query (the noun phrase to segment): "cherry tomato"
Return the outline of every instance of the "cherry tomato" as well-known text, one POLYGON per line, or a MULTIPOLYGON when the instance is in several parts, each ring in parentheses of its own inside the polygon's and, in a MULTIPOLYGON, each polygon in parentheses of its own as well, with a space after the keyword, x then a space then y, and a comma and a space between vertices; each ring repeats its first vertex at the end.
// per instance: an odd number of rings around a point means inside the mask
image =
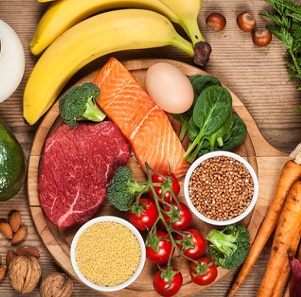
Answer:
POLYGON ((188 230, 182 232, 182 234, 179 233, 176 237, 177 245, 181 251, 183 251, 184 255, 194 260, 202 256, 204 253, 206 249, 206 241, 202 235, 197 230, 193 229, 186 229, 188 230))
MULTIPOLYGON (((160 172, 160 174, 154 173, 152 176, 152 182, 155 183, 159 183, 162 185, 160 186, 155 186, 154 188, 156 193, 159 198, 169 203, 171 202, 173 198, 170 189, 172 189, 173 193, 176 195, 178 195, 180 191, 180 185, 176 177, 173 173, 169 173, 166 171, 162 171, 164 172, 160 172)), ((149 192, 151 197, 153 198, 153 192, 150 190, 149 192)))
POLYGON ((171 226, 173 230, 183 231, 189 228, 190 225, 192 221, 192 214, 186 204, 180 201, 181 202, 174 202, 176 201, 172 202, 172 206, 168 205, 164 205, 164 211, 167 213, 163 213, 164 219, 169 226, 171 222, 173 222, 171 226))
POLYGON ((158 218, 158 211, 157 209, 154 201, 150 199, 144 198, 140 198, 139 201, 139 205, 132 205, 129 212, 129 221, 138 229, 142 231, 150 230, 152 227, 156 222, 158 218))
POLYGON ((163 266, 162 271, 160 270, 156 273, 153 279, 153 285, 158 294, 169 297, 169 296, 173 296, 178 293, 183 283, 183 277, 181 272, 177 269, 173 267, 168 268, 163 266))
POLYGON ((191 262, 189 269, 192 282, 199 285, 204 286, 211 284, 216 278, 218 274, 218 271, 216 266, 212 261, 212 260, 207 257, 202 257, 200 258, 199 258, 197 263, 195 262, 191 262))
POLYGON ((154 263, 158 264, 162 264, 167 263, 173 251, 173 246, 168 236, 168 233, 160 230, 159 230, 154 234, 149 233, 149 234, 146 241, 146 255, 147 259, 154 263))

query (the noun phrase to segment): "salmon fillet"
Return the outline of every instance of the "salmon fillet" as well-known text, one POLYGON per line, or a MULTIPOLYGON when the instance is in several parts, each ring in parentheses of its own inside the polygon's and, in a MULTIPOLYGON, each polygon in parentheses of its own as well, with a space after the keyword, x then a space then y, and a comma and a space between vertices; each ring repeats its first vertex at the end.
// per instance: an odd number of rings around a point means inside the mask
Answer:
POLYGON ((166 114, 161 108, 157 106, 150 96, 146 93, 133 76, 116 58, 112 57, 97 74, 93 81, 100 88, 101 94, 97 102, 100 107, 107 115, 119 128, 123 134, 129 141, 136 158, 142 168, 145 172, 145 163, 147 162, 151 168, 157 171, 166 170, 170 169, 177 177, 185 175, 190 165, 183 157, 185 151, 166 114))

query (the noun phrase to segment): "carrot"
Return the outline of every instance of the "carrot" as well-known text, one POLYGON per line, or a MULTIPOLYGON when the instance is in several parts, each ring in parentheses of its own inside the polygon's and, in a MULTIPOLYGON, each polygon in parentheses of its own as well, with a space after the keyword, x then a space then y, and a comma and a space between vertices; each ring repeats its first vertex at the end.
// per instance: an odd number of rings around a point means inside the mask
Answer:
POLYGON ((253 267, 261 252, 268 240, 271 235, 275 229, 282 209, 285 202, 286 197, 293 184, 300 179, 301 175, 301 160, 300 156, 301 152, 301 144, 292 152, 291 156, 293 159, 286 162, 283 167, 280 175, 275 193, 273 199, 266 216, 261 225, 256 236, 249 253, 236 279, 233 284, 231 289, 228 295, 230 297, 234 296, 241 286, 253 267))
POLYGON ((282 270, 287 259, 288 252, 296 235, 299 231, 301 227, 301 181, 297 181, 292 187, 289 192, 278 222, 275 232, 270 256, 265 273, 264 275, 257 293, 257 297, 269 297, 273 296, 273 290, 278 279, 278 277, 282 270))
MULTIPOLYGON (((273 290, 273 297, 280 297, 285 286, 287 282, 291 269, 289 261, 287 256, 287 260, 286 260, 283 268, 282 269, 281 273, 279 274, 278 281, 277 281, 273 290)), ((298 248, 299 243, 301 236, 301 228, 294 237, 293 241, 290 248, 291 252, 295 255, 298 248)))

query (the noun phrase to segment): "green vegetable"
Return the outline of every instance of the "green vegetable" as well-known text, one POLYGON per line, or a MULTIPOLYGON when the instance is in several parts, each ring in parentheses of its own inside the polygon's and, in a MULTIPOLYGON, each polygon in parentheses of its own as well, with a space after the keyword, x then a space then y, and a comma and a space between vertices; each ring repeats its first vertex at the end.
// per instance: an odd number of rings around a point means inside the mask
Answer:
POLYGON ((187 133, 189 120, 192 116, 194 107, 197 100, 200 94, 201 94, 204 89, 212 85, 221 85, 220 81, 216 78, 212 76, 206 75, 193 75, 189 77, 191 83, 194 91, 194 101, 190 109, 184 113, 180 114, 173 114, 173 117, 181 123, 181 128, 179 137, 180 141, 182 141, 187 133))
POLYGON ((20 144, 10 129, 2 118, 0 116, 0 201, 4 201, 8 200, 16 195, 19 191, 23 185, 26 177, 26 170, 27 164, 24 152, 20 144))
MULTIPOLYGON (((284 0, 264 0, 268 3, 273 7, 275 11, 271 12, 263 11, 259 14, 268 18, 276 24, 272 25, 270 24, 266 25, 267 29, 277 38, 280 40, 287 49, 285 56, 285 60, 291 80, 294 80, 298 82, 297 90, 301 90, 301 6, 294 1, 284 0)), ((301 105, 297 110, 301 113, 301 105)))
POLYGON ((61 116, 66 124, 71 127, 74 127, 78 125, 78 121, 91 120, 89 121, 99 122, 103 121, 106 116, 104 112, 99 108, 95 101, 100 95, 100 91, 97 85, 96 85, 91 82, 87 82, 80 86, 76 86, 72 88, 66 93, 62 97, 59 102, 59 111, 61 116))
POLYGON ((244 141, 247 135, 247 129, 246 125, 239 115, 233 112, 232 115, 232 126, 228 132, 224 135, 222 139, 223 143, 222 144, 218 143, 218 146, 214 149, 217 150, 227 150, 229 151, 233 149, 244 141))
POLYGON ((141 194, 149 190, 147 184, 140 183, 133 180, 133 172, 130 167, 126 166, 118 167, 113 178, 111 180, 108 187, 107 193, 107 197, 114 207, 115 207, 121 211, 128 211, 133 201, 137 197, 135 196, 137 193, 141 194))
POLYGON ((184 158, 191 163, 197 158, 211 151, 218 150, 231 150, 244 141, 247 134, 247 128, 244 122, 237 114, 232 111, 232 98, 228 90, 222 87, 220 81, 215 77, 207 75, 194 75, 189 77, 194 90, 194 101, 192 107, 184 113, 172 115, 176 120, 180 122, 181 126, 179 138, 181 142, 187 133, 191 143, 184 155, 184 158))
POLYGON ((192 163, 197 157, 200 150, 201 150, 204 139, 209 139, 211 135, 219 130, 229 117, 232 111, 232 99, 231 95, 227 89, 220 86, 214 85, 208 87, 204 89, 198 98, 194 107, 192 117, 189 121, 188 126, 188 135, 191 142, 187 150, 184 155, 184 157, 188 162, 192 163))
POLYGON ((249 231, 245 228, 241 226, 235 225, 230 225, 221 230, 212 229, 205 238, 209 241, 208 250, 209 254, 213 257, 214 261, 223 268, 230 270, 239 266, 243 263, 247 256, 249 252, 250 248, 250 236, 249 231))

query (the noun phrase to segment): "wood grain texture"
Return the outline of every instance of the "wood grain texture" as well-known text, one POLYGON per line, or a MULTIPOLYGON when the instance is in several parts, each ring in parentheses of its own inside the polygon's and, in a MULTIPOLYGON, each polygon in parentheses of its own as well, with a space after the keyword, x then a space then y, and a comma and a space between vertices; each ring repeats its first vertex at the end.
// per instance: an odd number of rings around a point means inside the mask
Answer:
MULTIPOLYGON (((29 206, 36 229, 49 252, 60 267, 73 278, 79 281, 72 267, 69 254, 70 246, 73 237, 78 228, 60 229, 45 220, 42 210, 39 203, 38 192, 38 188, 39 166, 41 166, 44 142, 62 123, 62 119, 59 115, 58 100, 56 103, 46 115, 42 121, 35 135, 29 158, 28 180, 27 185, 29 206)), ((259 177, 260 188, 259 195, 259 200, 254 211, 255 215, 251 215, 240 224, 248 225, 252 239, 257 232, 258 227, 263 218, 267 208, 271 200, 263 197, 272 197, 270 190, 274 188, 276 178, 272 187, 266 187, 267 183, 269 186, 270 174, 262 170, 267 168, 265 162, 269 163, 270 171, 276 166, 278 171, 288 156, 272 147, 261 135, 254 121, 249 113, 237 96, 232 92, 233 106, 236 112, 240 115, 247 125, 248 135, 245 142, 235 151, 247 159, 253 167, 259 177), (257 158, 264 158, 264 162, 260 162, 260 168, 258 165, 257 158)), ((157 59, 145 59, 143 60, 137 60, 123 61, 124 66, 134 75, 140 85, 144 87, 144 82, 145 72, 153 63, 165 61, 174 65, 181 69, 186 75, 203 74, 209 74, 190 65, 178 61, 157 59)), ((155 266, 147 260, 142 273, 132 285, 120 292, 104 294, 110 296, 117 296, 121 294, 127 296, 135 296, 139 291, 139 296, 155 296, 157 295, 152 286, 152 278, 156 270, 155 266)), ((194 285, 190 280, 187 261, 181 262, 181 270, 184 276, 184 284, 177 296, 185 296, 206 290, 209 287, 202 287, 194 285)), ((116 211, 106 200, 96 216, 107 215, 115 215, 124 217, 124 213, 116 211)), ((135 178, 142 181, 144 174, 135 161, 131 159, 128 164, 133 169, 135 178)), ((204 236, 208 233, 211 227, 194 218, 194 227, 201 231, 204 236)), ((96 75, 97 71, 89 74, 74 85, 79 85, 87 81, 92 81, 96 75)), ((219 268, 219 272, 216 283, 227 275, 229 271, 219 268)), ((182 186, 179 198, 184 201, 183 188, 183 177, 180 181, 182 186)))
MULTIPOLYGON (((264 0, 249 0, 245 1, 237 0, 222 1, 218 0, 204 0, 202 9, 199 15, 199 24, 203 34, 210 43, 213 49, 211 57, 205 69, 209 73, 216 76, 233 91, 246 108, 250 115, 250 121, 254 120, 262 136, 252 136, 252 140, 256 143, 257 162, 259 169, 259 179, 266 178, 265 187, 268 191, 263 195, 261 204, 265 205, 269 201, 274 190, 274 185, 282 165, 279 161, 276 165, 265 149, 266 140, 271 146, 285 153, 289 153, 300 141, 301 116, 293 108, 301 104, 300 95, 295 89, 296 84, 290 81, 283 60, 285 49, 281 43, 274 38, 271 44, 266 48, 257 48, 252 44, 249 33, 240 32, 236 24, 236 15, 246 9, 255 15, 259 27, 264 27, 266 20, 258 16, 259 11, 270 8, 264 0), (207 15, 213 11, 221 11, 227 19, 226 29, 216 34, 206 27, 205 20, 207 15)), ((26 71, 20 87, 8 100, 0 104, 0 114, 11 128, 28 157, 38 125, 29 126, 24 123, 22 116, 22 95, 26 81, 37 59, 30 54, 28 47, 38 21, 48 4, 44 3, 39 3, 34 0, 0 0, 0 18, 8 23, 13 27, 20 37, 24 47, 26 58, 26 71)), ((56 264, 43 243, 33 223, 27 200, 27 188, 25 184, 16 197, 0 204, 0 218, 5 218, 11 209, 17 208, 22 213, 22 222, 28 226, 29 233, 24 245, 37 247, 41 252, 40 262, 43 276, 54 271, 61 271, 60 267, 56 264)), ((172 47, 116 53, 115 57, 119 59, 169 58, 193 65, 191 59, 184 53, 172 47)), ((248 278, 236 296, 256 296, 257 289, 264 273, 271 245, 269 241, 248 278)), ((235 270, 213 286, 206 290, 196 294, 187 292, 187 296, 220 297, 225 296, 238 270, 235 270)), ((70 85, 100 67, 107 57, 103 57, 84 68, 71 80, 70 85)), ((13 297, 18 295, 10 286, 7 277, 0 283, 0 296, 13 297)), ((75 281, 73 296, 95 296, 96 294, 75 281)), ((6 252, 12 245, 0 235, 0 254, 4 260, 6 252)), ((257 214, 256 210, 252 222, 257 230, 260 222, 256 220, 257 214)), ((265 216, 265 208, 260 208, 258 216, 265 216)), ((37 288, 29 296, 38 297, 39 293, 37 288)))

